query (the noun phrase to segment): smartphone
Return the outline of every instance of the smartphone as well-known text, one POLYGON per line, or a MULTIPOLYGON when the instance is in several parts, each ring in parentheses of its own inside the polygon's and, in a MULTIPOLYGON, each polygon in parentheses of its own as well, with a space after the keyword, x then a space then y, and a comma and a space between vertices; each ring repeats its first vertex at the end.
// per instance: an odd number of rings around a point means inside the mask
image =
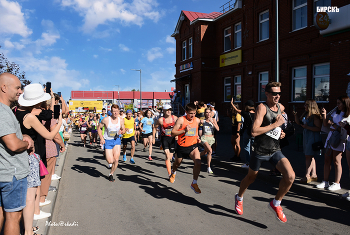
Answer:
POLYGON ((58 119, 60 114, 60 105, 54 105, 54 119, 58 119))
POLYGON ((58 96, 61 97, 61 92, 57 92, 58 96))
POLYGON ((296 111, 295 106, 294 104, 293 106, 293 111, 295 112, 296 111))
POLYGON ((47 82, 46 85, 46 93, 49 93, 50 95, 51 91, 51 82, 47 82))

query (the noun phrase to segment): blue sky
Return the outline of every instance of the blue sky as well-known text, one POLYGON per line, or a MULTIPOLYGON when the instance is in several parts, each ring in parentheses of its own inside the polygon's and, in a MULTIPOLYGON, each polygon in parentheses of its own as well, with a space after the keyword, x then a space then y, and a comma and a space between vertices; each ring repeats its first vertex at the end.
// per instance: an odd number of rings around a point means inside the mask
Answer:
POLYGON ((174 78, 175 70, 175 41, 170 35, 174 32, 181 10, 209 13, 215 11, 219 12, 221 6, 230 0, 74 0, 20 0, 16 1, 8 0, 0 0, 0 50, 10 61, 15 62, 21 66, 21 70, 26 72, 27 79, 44 84, 51 80, 54 91, 61 91, 64 98, 69 100, 71 90, 118 90, 118 84, 121 91, 129 91, 133 89, 139 89, 139 73, 130 69, 142 69, 142 91, 168 91, 176 85, 169 81, 174 78))

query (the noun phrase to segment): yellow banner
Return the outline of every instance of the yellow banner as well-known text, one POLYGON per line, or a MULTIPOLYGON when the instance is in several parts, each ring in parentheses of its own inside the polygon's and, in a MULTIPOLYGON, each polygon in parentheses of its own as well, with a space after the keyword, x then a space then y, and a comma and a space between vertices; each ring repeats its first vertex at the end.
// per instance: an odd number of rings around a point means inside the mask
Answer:
POLYGON ((81 101, 75 100, 73 101, 69 101, 69 110, 75 110, 76 108, 83 107, 94 108, 95 106, 97 110, 101 110, 103 107, 103 101, 81 101))
POLYGON ((231 52, 220 56, 220 67, 222 67, 234 64, 241 63, 242 61, 242 51, 240 50, 236 50, 238 51, 231 52))

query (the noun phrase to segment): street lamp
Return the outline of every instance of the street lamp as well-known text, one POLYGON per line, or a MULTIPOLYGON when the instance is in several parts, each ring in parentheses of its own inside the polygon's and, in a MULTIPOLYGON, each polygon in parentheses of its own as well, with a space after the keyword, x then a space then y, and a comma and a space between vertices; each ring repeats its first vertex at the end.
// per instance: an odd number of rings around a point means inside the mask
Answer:
POLYGON ((130 69, 134 71, 139 71, 140 73, 140 112, 142 109, 142 97, 141 82, 141 69, 137 70, 138 69, 130 69))
POLYGON ((120 103, 119 90, 119 85, 114 85, 118 87, 118 105, 120 103))

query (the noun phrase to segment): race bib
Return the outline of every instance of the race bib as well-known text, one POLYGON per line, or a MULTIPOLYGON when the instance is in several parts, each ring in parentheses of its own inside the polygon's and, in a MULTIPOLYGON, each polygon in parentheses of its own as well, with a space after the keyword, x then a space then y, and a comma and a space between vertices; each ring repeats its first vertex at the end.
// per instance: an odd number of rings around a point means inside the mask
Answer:
POLYGON ((81 131, 86 131, 87 128, 85 127, 81 127, 81 131))
POLYGON ((208 126, 204 126, 205 130, 204 132, 207 134, 212 134, 211 128, 208 126))
POLYGON ((152 125, 152 121, 148 120, 146 123, 146 125, 152 125))
POLYGON ((117 133, 117 131, 111 131, 109 132, 108 133, 108 137, 110 137, 114 138, 117 133))
POLYGON ((171 133, 172 129, 165 129, 165 135, 170 136, 171 136, 171 133))
POLYGON ((276 128, 270 131, 265 133, 265 134, 274 139, 279 140, 280 138, 282 129, 280 127, 276 127, 276 128))
POLYGON ((133 128, 129 129, 126 131, 126 134, 132 134, 133 132, 133 128))
POLYGON ((186 132, 185 136, 196 136, 196 128, 192 128, 187 132, 186 132))

